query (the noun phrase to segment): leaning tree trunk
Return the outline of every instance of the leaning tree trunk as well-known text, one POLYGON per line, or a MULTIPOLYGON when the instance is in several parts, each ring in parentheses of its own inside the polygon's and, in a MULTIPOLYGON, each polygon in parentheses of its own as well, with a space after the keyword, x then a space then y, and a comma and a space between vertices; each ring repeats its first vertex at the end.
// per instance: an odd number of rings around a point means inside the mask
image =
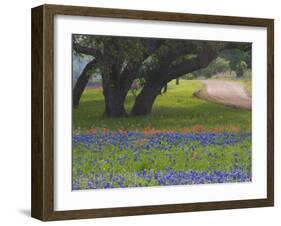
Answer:
POLYGON ((169 82, 174 79, 178 79, 177 82, 179 85, 179 77, 187 73, 206 67, 211 61, 217 57, 216 52, 206 51, 196 58, 188 62, 184 62, 179 65, 175 67, 169 68, 167 63, 163 63, 162 67, 161 67, 154 71, 150 71, 150 78, 155 74, 154 79, 152 79, 144 85, 143 89, 137 97, 135 103, 131 112, 132 115, 145 115, 150 114, 154 102, 156 98, 161 92, 162 87, 166 85, 169 82), (157 75, 160 75, 157 79, 157 75))
POLYGON ((79 106, 80 99, 84 90, 86 87, 88 82, 91 75, 91 73, 95 65, 96 61, 95 59, 91 61, 86 65, 77 81, 73 89, 73 98, 72 103, 73 101, 73 107, 76 108, 79 106))
POLYGON ((131 112, 131 115, 135 115, 137 116, 150 114, 152 109, 153 104, 156 98, 161 92, 161 90, 163 86, 163 84, 151 84, 147 83, 149 84, 145 84, 142 90, 138 96, 137 97, 131 112))

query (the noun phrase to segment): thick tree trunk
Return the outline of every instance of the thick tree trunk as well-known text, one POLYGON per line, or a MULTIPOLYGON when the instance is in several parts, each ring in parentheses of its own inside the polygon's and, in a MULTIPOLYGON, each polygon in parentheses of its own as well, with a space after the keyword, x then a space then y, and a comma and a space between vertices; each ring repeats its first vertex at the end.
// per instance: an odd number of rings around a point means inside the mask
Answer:
POLYGON ((134 105, 131 112, 131 115, 135 115, 137 116, 150 114, 152 109, 153 104, 156 98, 160 93, 163 86, 163 82, 162 84, 145 84, 145 85, 140 93, 137 97, 134 105))
POLYGON ((84 90, 87 85, 88 82, 91 75, 91 73, 93 69, 96 62, 96 60, 92 60, 86 65, 76 83, 73 89, 73 97, 72 104, 73 102, 73 107, 76 108, 79 106, 80 99, 84 90))
POLYGON ((103 91, 105 100, 105 108, 104 115, 108 117, 120 117, 126 115, 126 110, 125 112, 124 103, 125 99, 122 95, 121 96, 119 91, 113 88, 108 87, 103 91))
POLYGON ((118 76, 114 76, 110 75, 112 76, 103 76, 103 91, 105 106, 104 115, 108 117, 120 117, 126 115, 124 104, 127 93, 121 85, 121 84, 118 80, 118 76))
POLYGON ((176 78, 176 85, 179 85, 179 78, 176 78))

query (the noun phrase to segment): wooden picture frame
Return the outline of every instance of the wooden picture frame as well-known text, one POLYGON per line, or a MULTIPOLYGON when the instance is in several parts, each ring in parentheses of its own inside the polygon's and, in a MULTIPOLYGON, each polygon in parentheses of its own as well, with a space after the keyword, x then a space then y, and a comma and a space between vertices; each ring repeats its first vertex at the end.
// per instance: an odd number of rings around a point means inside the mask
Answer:
POLYGON ((32 123, 32 188, 31 213, 32 217, 45 221, 58 220, 90 218, 122 216, 150 214, 156 214, 182 212, 245 208, 274 206, 274 23, 273 19, 251 18, 177 13, 143 11, 116 9, 83 7, 54 5, 43 5, 32 9, 32 123), (267 198, 230 201, 224 201, 193 203, 183 203, 163 205, 144 206, 90 209, 81 209, 65 211, 54 211, 54 141, 53 137, 54 127, 54 15, 62 15, 132 19, 197 23, 227 25, 233 25, 263 27, 267 29, 267 161, 267 198))

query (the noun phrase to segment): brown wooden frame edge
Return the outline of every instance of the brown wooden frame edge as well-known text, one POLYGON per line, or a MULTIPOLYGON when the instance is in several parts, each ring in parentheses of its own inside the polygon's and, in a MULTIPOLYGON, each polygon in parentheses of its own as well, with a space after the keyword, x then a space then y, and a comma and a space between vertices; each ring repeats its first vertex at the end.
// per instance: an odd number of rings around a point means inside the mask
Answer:
POLYGON ((236 17, 207 15, 159 12, 115 9, 54 5, 42 5, 32 9, 32 100, 32 165, 31 169, 32 177, 31 186, 32 190, 31 199, 31 216, 44 221, 74 219, 106 217, 169 213, 242 208, 274 206, 274 19, 236 17), (267 33, 267 115, 267 199, 261 199, 230 201, 195 203, 189 203, 162 205, 97 209, 60 211, 54 211, 54 201, 53 180, 54 176, 53 163, 53 126, 54 122, 53 117, 53 42, 53 24, 55 15, 89 16, 134 19, 185 22, 248 26, 267 27, 267 33))

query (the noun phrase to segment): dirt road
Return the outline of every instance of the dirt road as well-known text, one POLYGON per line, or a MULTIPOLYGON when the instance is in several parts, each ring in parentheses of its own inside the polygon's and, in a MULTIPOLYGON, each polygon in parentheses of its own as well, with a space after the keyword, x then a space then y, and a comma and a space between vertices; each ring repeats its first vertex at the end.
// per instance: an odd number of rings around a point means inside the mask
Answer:
POLYGON ((242 84, 236 83, 236 82, 216 80, 200 80, 206 87, 202 90, 197 91, 197 92, 193 94, 197 97, 211 101, 219 103, 230 106, 242 108, 246 109, 251 110, 251 98, 247 93, 245 89, 242 84))

